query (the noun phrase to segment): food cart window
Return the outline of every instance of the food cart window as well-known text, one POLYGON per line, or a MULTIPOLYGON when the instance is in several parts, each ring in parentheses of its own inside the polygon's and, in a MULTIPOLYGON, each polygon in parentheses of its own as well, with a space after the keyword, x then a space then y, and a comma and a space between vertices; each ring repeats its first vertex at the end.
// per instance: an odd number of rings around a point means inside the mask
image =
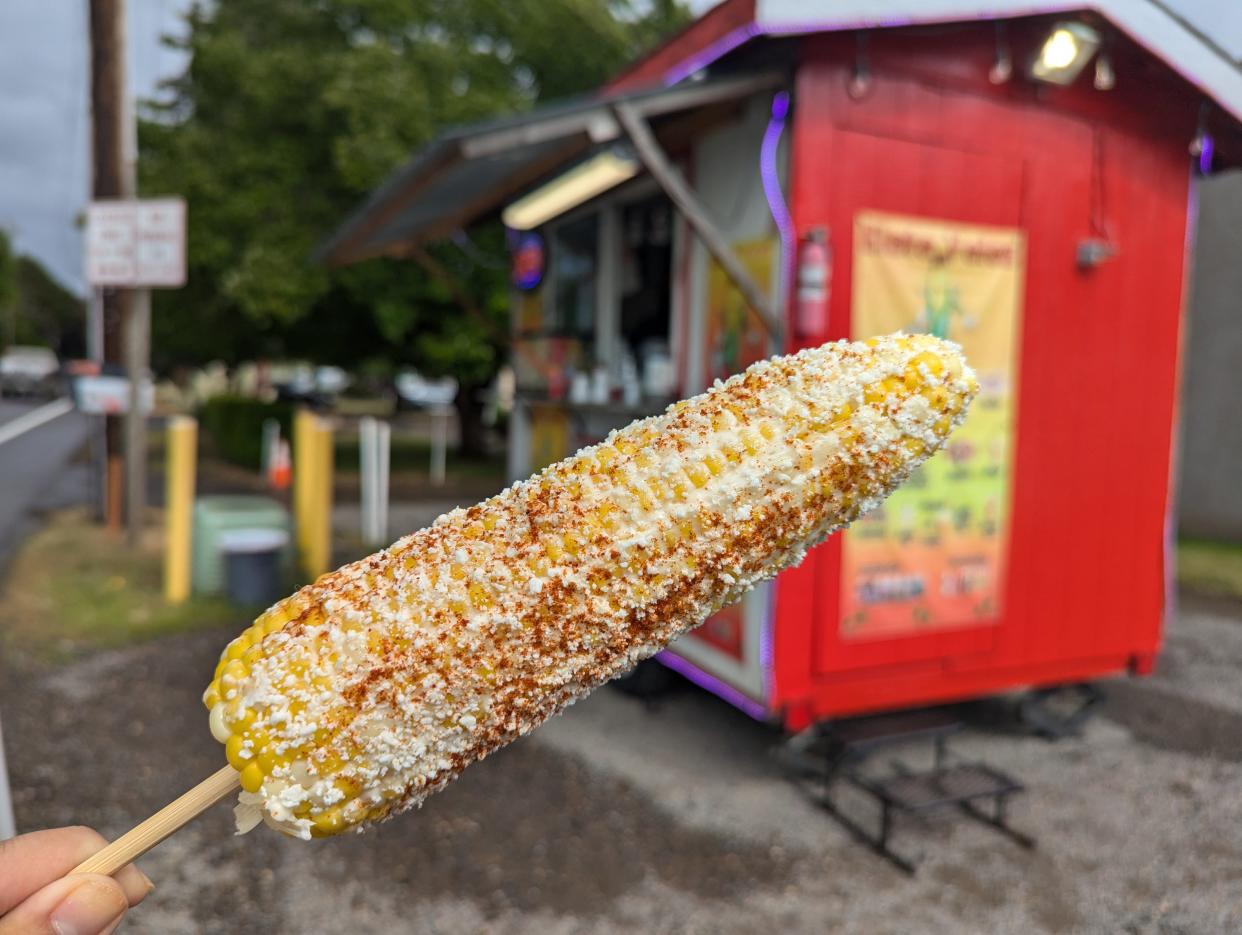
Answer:
POLYGON ((598 216, 594 214, 558 227, 554 235, 553 254, 554 274, 553 331, 562 336, 578 338, 587 348, 592 343, 595 327, 598 262, 598 216))
POLYGON ((622 257, 621 274, 620 333, 624 346, 637 362, 657 349, 667 354, 671 322, 672 215, 667 198, 654 196, 625 206, 621 213, 622 257))

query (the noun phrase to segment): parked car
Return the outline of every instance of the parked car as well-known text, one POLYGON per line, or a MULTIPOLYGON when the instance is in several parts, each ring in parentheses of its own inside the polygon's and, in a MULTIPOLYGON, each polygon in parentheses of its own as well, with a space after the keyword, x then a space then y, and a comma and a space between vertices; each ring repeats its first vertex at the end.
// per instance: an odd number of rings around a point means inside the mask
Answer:
POLYGON ((318 408, 327 408, 350 384, 350 377, 343 369, 333 366, 314 366, 303 363, 279 363, 271 365, 270 380, 279 401, 306 403, 318 408))
POLYGON ((457 381, 451 377, 446 377, 436 380, 429 380, 415 371, 408 370, 400 372, 396 377, 394 383, 402 405, 420 408, 428 408, 451 405, 456 397, 457 381))
POLYGON ((13 345, 0 354, 0 395, 54 397, 60 392, 60 365, 56 355, 52 350, 42 347, 13 345))

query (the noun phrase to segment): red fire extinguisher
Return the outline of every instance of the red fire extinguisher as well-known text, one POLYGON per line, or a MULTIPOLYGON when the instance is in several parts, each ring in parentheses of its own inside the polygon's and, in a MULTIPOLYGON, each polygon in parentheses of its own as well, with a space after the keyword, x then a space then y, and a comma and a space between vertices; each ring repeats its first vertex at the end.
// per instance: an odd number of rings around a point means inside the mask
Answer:
POLYGON ((795 336, 800 339, 825 337, 828 325, 832 254, 826 227, 815 227, 799 243, 797 277, 795 319, 795 336))

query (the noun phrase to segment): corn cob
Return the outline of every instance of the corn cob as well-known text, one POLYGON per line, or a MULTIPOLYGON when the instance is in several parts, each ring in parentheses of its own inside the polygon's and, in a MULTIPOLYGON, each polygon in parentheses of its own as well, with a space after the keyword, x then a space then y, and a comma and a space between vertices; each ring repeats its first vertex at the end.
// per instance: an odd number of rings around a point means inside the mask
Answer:
POLYGON ((272 607, 226 648, 205 697, 212 732, 240 777, 239 831, 262 821, 299 838, 329 835, 380 820, 415 805, 456 777, 465 766, 529 731, 579 697, 651 655, 759 582, 800 561, 807 549, 873 506, 944 442, 978 387, 955 345, 931 337, 896 335, 863 343, 836 343, 765 361, 656 417, 641 420, 477 506, 453 511, 381 552, 328 574, 272 607))

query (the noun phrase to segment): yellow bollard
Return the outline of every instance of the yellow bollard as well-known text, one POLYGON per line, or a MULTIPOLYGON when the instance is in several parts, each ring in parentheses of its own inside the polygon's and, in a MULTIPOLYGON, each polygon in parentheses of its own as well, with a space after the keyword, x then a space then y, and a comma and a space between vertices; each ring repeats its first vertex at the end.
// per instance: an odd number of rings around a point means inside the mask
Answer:
POLYGON ((297 553, 302 571, 311 581, 328 571, 331 563, 331 519, 333 458, 332 431, 328 423, 306 410, 299 410, 295 417, 294 430, 294 501, 297 553))
POLYGON ((334 457, 332 428, 326 420, 317 419, 317 462, 314 474, 316 485, 314 493, 313 526, 313 537, 311 551, 311 575, 316 578, 331 569, 331 524, 334 457))
POLYGON ((294 524, 297 564, 302 573, 309 574, 309 535, 310 531, 308 494, 311 489, 313 457, 312 447, 314 415, 307 410, 299 409, 294 413, 293 432, 293 494, 294 524))
POLYGON ((191 589, 191 553, 192 515, 195 486, 197 423, 192 417, 178 415, 170 419, 167 428, 166 483, 166 505, 165 509, 166 537, 164 556, 164 598, 171 603, 180 603, 189 598, 191 589))

